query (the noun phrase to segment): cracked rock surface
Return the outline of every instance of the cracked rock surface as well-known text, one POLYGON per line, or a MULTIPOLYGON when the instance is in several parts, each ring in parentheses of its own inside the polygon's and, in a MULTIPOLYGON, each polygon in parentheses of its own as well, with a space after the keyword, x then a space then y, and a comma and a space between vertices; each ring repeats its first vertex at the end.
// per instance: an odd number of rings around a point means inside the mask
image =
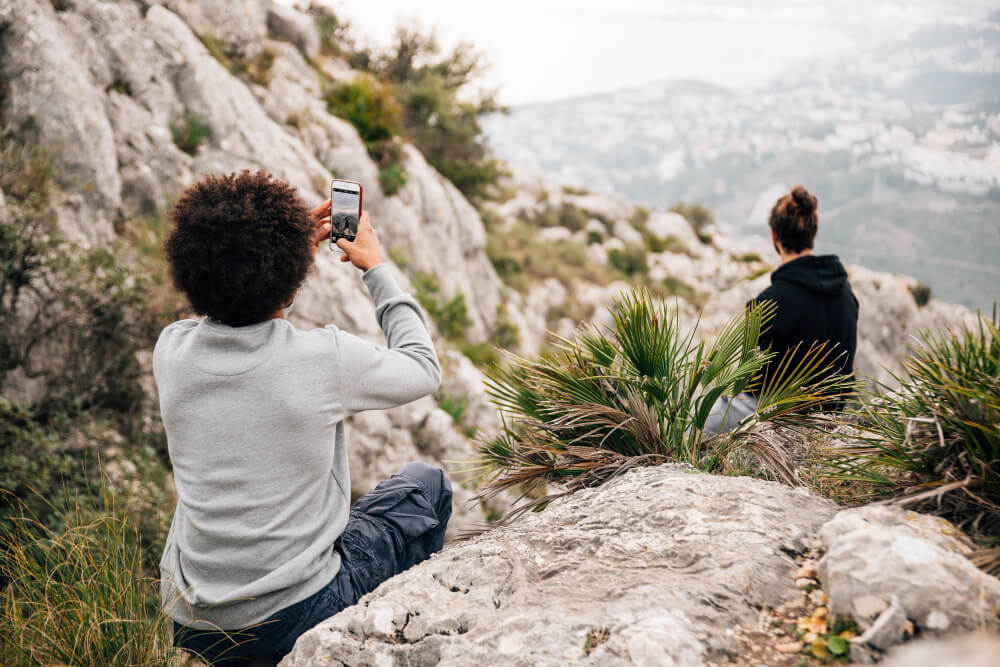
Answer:
POLYGON ((360 602, 305 633, 281 665, 477 665, 498 662, 516 665, 698 665, 740 653, 733 629, 754 624, 760 605, 775 606, 796 595, 793 554, 804 551, 808 540, 836 512, 833 503, 802 490, 753 479, 704 475, 679 464, 634 470, 600 488, 580 492, 508 526, 450 546, 430 560, 384 583, 360 602))

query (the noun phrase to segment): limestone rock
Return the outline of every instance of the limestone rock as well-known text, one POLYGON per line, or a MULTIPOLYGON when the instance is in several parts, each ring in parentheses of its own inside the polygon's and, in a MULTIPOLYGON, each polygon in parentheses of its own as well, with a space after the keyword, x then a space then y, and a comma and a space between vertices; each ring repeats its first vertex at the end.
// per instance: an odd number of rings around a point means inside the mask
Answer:
POLYGON ((696 248, 700 243, 690 224, 684 217, 677 213, 668 211, 654 211, 646 222, 646 229, 659 239, 664 240, 672 236, 678 239, 690 248, 696 248))
POLYGON ((797 595, 792 577, 797 565, 788 554, 802 551, 819 526, 835 512, 833 504, 804 490, 746 478, 707 476, 680 464, 634 470, 598 489, 581 491, 513 524, 448 547, 428 561, 388 581, 353 606, 305 633, 282 664, 286 667, 343 662, 350 664, 475 665, 502 662, 537 665, 700 665, 708 659, 722 659, 741 648, 726 630, 757 623, 756 605, 776 605, 797 595))
POLYGON ((869 506, 843 511, 823 527, 820 534, 827 550, 819 564, 820 581, 828 598, 830 614, 853 614, 864 631, 879 623, 893 625, 872 642, 876 648, 884 649, 902 637, 889 617, 912 620, 918 633, 936 635, 998 627, 996 611, 1000 606, 1000 581, 976 568, 966 557, 970 549, 967 539, 946 520, 888 506, 869 506), (865 609, 879 614, 876 620, 857 612, 865 609), (880 599, 888 608, 880 611, 871 597, 880 599))
POLYGON ((320 36, 314 21, 310 16, 285 5, 273 4, 267 7, 267 27, 270 34, 276 38, 285 40, 292 43, 306 56, 311 58, 317 55, 320 45, 320 36))
POLYGON ((922 639, 894 649, 880 665, 885 667, 996 667, 1000 653, 1000 637, 984 633, 949 639, 922 639))
POLYGON ((627 245, 641 245, 645 242, 642 236, 631 224, 623 220, 617 220, 614 225, 614 236, 622 241, 627 245))
POLYGON ((59 184, 82 194, 60 208, 58 220, 61 231, 70 239, 91 242, 108 241, 113 234, 111 220, 121 201, 121 181, 118 171, 113 130, 104 109, 103 94, 94 84, 86 59, 80 56, 88 50, 64 24, 62 19, 49 2, 0 1, 0 25, 4 28, 0 43, 0 80, 4 80, 3 113, 6 121, 16 126, 30 118, 37 127, 39 143, 60 154, 60 164, 56 174, 59 184))
POLYGON ((247 58, 255 57, 259 53, 263 39, 267 33, 267 15, 269 0, 159 0, 154 0, 148 4, 162 4, 174 13, 180 16, 193 32, 202 37, 209 36, 218 40, 228 52, 247 58))

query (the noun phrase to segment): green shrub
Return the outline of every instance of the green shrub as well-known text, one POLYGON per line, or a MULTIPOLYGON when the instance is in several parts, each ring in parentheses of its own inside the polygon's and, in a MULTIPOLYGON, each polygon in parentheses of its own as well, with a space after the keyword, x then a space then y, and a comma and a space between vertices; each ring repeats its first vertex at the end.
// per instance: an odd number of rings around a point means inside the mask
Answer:
POLYGON ((407 137, 419 148, 430 164, 470 198, 482 198, 505 172, 503 165, 492 156, 479 120, 485 114, 506 111, 496 103, 495 95, 481 92, 471 101, 472 96, 463 94, 471 84, 486 69, 483 57, 470 43, 460 42, 448 53, 443 53, 435 34, 402 24, 397 27, 391 47, 368 58, 368 70, 391 85, 396 98, 404 110, 404 121, 407 137))
MULTIPOLYGON (((900 376, 894 378, 896 386, 876 385, 875 393, 856 411, 865 435, 851 448, 840 449, 829 455, 830 478, 867 483, 875 498, 891 498, 914 509, 943 516, 960 527, 978 535, 1000 537, 1000 429, 1000 320, 995 309, 992 317, 980 315, 977 327, 962 326, 937 332, 923 332, 911 346, 900 376)), ((1000 571, 1000 559, 994 563, 995 571, 1000 571)))
POLYGON ((0 218, 0 392, 17 373, 32 379, 41 395, 33 409, 44 418, 51 414, 103 408, 128 416, 136 413, 144 395, 138 381, 141 374, 135 352, 152 344, 157 331, 150 330, 142 314, 147 310, 145 282, 141 274, 119 259, 117 245, 80 251, 63 242, 52 229, 50 208, 38 193, 48 193, 47 177, 40 177, 52 170, 39 155, 21 147, 10 148, 5 141, 0 181, 18 183, 18 164, 26 171, 39 170, 24 177, 38 185, 37 191, 29 192, 12 188, 7 207, 0 218))
POLYGON ((481 368, 487 368, 500 362, 499 356, 497 351, 493 344, 489 342, 475 342, 462 340, 457 343, 459 350, 475 365, 481 368))
POLYGON ((493 344, 499 348, 511 350, 518 348, 521 342, 520 331, 519 327, 509 319, 509 315, 505 304, 499 303, 496 309, 496 319, 490 339, 493 344))
POLYGON ((648 261, 647 252, 644 247, 636 245, 629 245, 622 249, 612 249, 608 254, 608 264, 628 277, 632 277, 645 275, 648 271, 648 261))
POLYGON ((386 196, 394 196, 407 183, 407 175, 401 164, 393 162, 379 169, 378 176, 379 183, 383 191, 386 196))
POLYGON ((558 208, 548 205, 536 211, 521 211, 518 215, 519 220, 533 226, 540 227, 564 227, 575 233, 584 229, 589 218, 588 213, 571 202, 562 202, 558 208))
POLYGON ((62 526, 56 529, 36 522, 29 514, 23 514, 4 531, 0 548, 0 578, 8 583, 0 592, 0 663, 14 665, 165 665, 178 656, 168 640, 169 619, 160 613, 155 583, 143 575, 144 558, 136 524, 126 510, 126 503, 105 487, 99 496, 82 496, 69 501, 62 526))
POLYGON ((449 339, 461 339, 472 322, 469 317, 464 293, 458 293, 447 301, 442 301, 440 286, 435 277, 430 274, 418 271, 412 278, 417 299, 437 325, 441 333, 449 339))
POLYGON ((667 276, 663 282, 663 288, 666 295, 679 297, 697 306, 703 305, 703 300, 699 293, 688 283, 674 276, 667 276))
POLYGON ((438 398, 438 403, 439 407, 450 415, 456 424, 462 424, 467 406, 467 399, 463 396, 453 396, 443 391, 438 398))
POLYGON ((357 130, 362 140, 367 143, 373 143, 391 140, 401 133, 402 111, 389 86, 370 76, 360 74, 351 83, 330 85, 323 91, 329 112, 348 120, 357 130))
POLYGON ((753 252, 748 253, 744 253, 739 255, 734 255, 734 259, 741 262, 746 263, 754 263, 763 261, 759 253, 753 252))
POLYGON ((38 135, 37 120, 34 116, 27 116, 15 127, 6 127, 0 130, 0 188, 6 197, 19 202, 27 202, 30 198, 36 202, 46 201, 49 196, 54 174, 54 157, 40 145, 40 139, 38 135))
POLYGON ((748 469, 788 483, 797 483, 788 455, 754 435, 753 426, 762 420, 805 427, 815 422, 809 411, 824 401, 854 387, 843 378, 810 383, 831 365, 831 352, 814 347, 799 366, 783 369, 758 389, 759 408, 730 434, 704 438, 702 432, 713 405, 720 396, 735 396, 749 387, 774 354, 757 348, 759 334, 774 312, 773 303, 752 306, 734 318, 712 343, 695 343, 696 335, 681 330, 678 313, 656 303, 646 291, 624 294, 611 308, 615 324, 607 333, 593 327, 556 346, 556 353, 536 361, 517 359, 508 367, 489 370, 487 389, 504 416, 503 433, 482 443, 479 464, 484 471, 483 499, 515 486, 537 495, 510 515, 542 506, 552 498, 577 489, 598 485, 632 467, 672 461, 688 462, 708 472, 744 472, 748 469), (537 494, 548 483, 562 486, 554 495, 537 494))
POLYGON ((929 301, 932 295, 932 290, 930 286, 920 282, 915 285, 908 286, 910 292, 913 297, 915 302, 918 307, 924 307, 929 301))
POLYGON ((629 219, 630 224, 637 229, 641 230, 645 229, 645 226, 649 219, 651 214, 648 208, 641 206, 636 206, 633 210, 633 212, 629 219))
POLYGON ((700 235, 708 226, 714 223, 714 216, 710 209, 699 203, 694 202, 688 203, 681 201, 668 209, 683 216, 689 223, 694 231, 700 235))
POLYGON ((179 121, 170 125, 172 137, 176 146, 190 155, 195 155, 199 146, 207 139, 212 137, 212 129, 201 115, 186 111, 183 118, 179 121))
POLYGON ((365 143, 369 154, 379 167, 379 183, 387 196, 395 195, 406 182, 407 176, 401 164, 401 152, 397 137, 402 132, 403 110, 397 101, 390 86, 369 75, 359 75, 350 83, 328 85, 323 91, 329 112, 345 119, 352 123, 365 143))
POLYGON ((663 239, 651 234, 645 235, 647 246, 651 252, 656 253, 683 254, 694 258, 694 254, 691 250, 684 242, 674 235, 669 235, 663 239))

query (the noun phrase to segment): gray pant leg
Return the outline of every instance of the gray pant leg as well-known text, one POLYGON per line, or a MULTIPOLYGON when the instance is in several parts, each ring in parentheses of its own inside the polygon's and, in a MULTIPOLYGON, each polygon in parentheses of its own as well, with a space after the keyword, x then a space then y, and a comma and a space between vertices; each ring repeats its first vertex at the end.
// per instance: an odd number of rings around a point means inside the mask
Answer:
POLYGON ((713 406, 705 425, 703 432, 705 435, 726 433, 734 430, 743 419, 756 411, 757 403, 752 395, 745 393, 741 393, 731 399, 727 397, 720 397, 713 406))

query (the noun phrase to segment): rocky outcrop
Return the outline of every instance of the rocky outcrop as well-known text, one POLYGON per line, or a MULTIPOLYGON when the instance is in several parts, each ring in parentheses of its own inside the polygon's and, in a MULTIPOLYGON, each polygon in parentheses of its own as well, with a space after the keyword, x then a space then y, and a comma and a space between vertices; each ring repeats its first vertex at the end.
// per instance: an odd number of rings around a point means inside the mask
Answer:
POLYGON ((983 633, 959 638, 943 640, 939 639, 920 640, 899 648, 891 652, 886 660, 880 663, 884 667, 995 667, 1000 653, 1000 637, 983 633))
POLYGON ((1000 631, 1000 581, 976 568, 967 558, 973 547, 965 536, 946 520, 889 506, 870 506, 841 512, 820 531, 827 552, 818 564, 819 576, 828 599, 830 613, 851 615, 864 633, 852 641, 852 657, 869 662, 879 658, 882 653, 915 633, 925 636, 948 635, 985 629, 1000 631))
MULTIPOLYGON (((316 204, 327 196, 331 172, 365 183, 365 201, 384 244, 411 267, 435 277, 445 298, 463 291, 473 324, 468 333, 474 340, 485 340, 495 321, 501 285, 484 250, 485 236, 479 215, 464 197, 410 146, 402 148, 408 182, 397 196, 385 197, 378 184, 378 170, 353 126, 327 112, 320 73, 346 67, 318 57, 312 65, 302 55, 316 55, 315 30, 305 15, 263 0, 135 2, 0 0, 0 75, 6 86, 0 109, 6 122, 16 125, 29 118, 37 127, 38 139, 57 156, 56 222, 64 235, 77 242, 103 244, 112 240, 117 220, 164 215, 172 199, 204 173, 263 168, 295 185, 307 203, 316 204), (209 52, 206 43, 218 46, 232 62, 250 63, 267 49, 270 63, 266 78, 237 77, 209 52), (174 129, 194 120, 210 129, 202 142, 185 152, 174 142, 174 129), (269 33, 290 42, 266 39, 269 33)), ((407 460, 468 459, 473 452, 468 438, 428 399, 382 415, 360 415, 349 424, 356 493, 364 492, 407 460)), ((356 271, 321 251, 315 270, 296 299, 292 320, 302 327, 331 323, 374 340, 381 339, 369 299, 356 271)), ((456 383, 482 404, 482 389, 464 380, 456 383)), ((465 504, 458 508, 456 528, 463 526, 465 504)), ((482 521, 483 514, 474 507, 472 520, 482 521)), ((409 288, 405 274, 396 272, 401 282, 409 288)))
POLYGON ((742 653, 735 629, 755 626, 759 606, 775 606, 799 593, 793 578, 797 566, 791 555, 805 550, 808 541, 835 512, 834 504, 805 491, 755 479, 705 476, 679 464, 634 470, 599 489, 583 491, 508 526, 449 547, 429 561, 383 584, 359 603, 303 635, 282 665, 342 664, 473 665, 497 663, 544 665, 586 664, 697 665, 742 653))
MULTIPOLYGON (((601 487, 577 492, 509 525, 450 546, 426 562, 391 579, 347 609, 304 634, 282 664, 287 667, 321 664, 380 665, 472 665, 502 663, 532 665, 619 665, 794 664, 796 653, 808 655, 813 638, 799 639, 786 624, 791 612, 810 633, 827 633, 834 617, 852 617, 862 634, 850 640, 850 657, 867 663, 881 658, 905 637, 961 636, 970 630, 996 631, 1000 606, 1000 581, 976 569, 964 556, 967 540, 946 521, 888 507, 843 510, 806 490, 748 478, 709 476, 678 464, 650 468, 635 469, 601 487), (810 590, 818 577, 823 589, 810 590)), ((890 654, 891 665, 939 664, 920 657, 946 655, 950 649, 974 659, 996 646, 996 636, 953 644, 918 644, 919 649, 890 654)))

